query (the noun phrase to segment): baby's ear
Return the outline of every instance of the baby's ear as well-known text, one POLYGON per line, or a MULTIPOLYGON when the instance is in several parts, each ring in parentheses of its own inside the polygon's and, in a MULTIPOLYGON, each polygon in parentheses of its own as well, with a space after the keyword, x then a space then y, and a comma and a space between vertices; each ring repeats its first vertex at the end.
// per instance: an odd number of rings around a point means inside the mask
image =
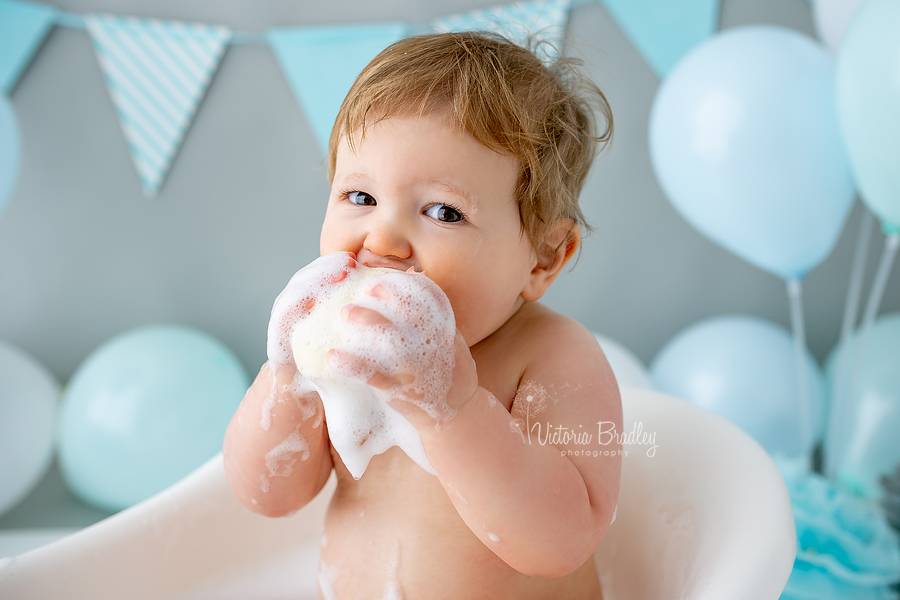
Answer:
POLYGON ((577 251, 580 245, 580 227, 571 219, 565 218, 557 221, 535 250, 536 262, 523 289, 521 296, 527 301, 535 301, 540 299, 567 263, 577 251))

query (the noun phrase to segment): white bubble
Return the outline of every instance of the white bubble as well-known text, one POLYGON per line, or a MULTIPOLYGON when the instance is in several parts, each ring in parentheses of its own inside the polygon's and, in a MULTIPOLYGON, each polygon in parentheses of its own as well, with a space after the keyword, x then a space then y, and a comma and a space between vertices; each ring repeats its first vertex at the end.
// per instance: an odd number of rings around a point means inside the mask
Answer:
POLYGON ((457 488, 449 484, 448 485, 448 486, 456 495, 463 503, 464 505, 468 505, 467 501, 460 492, 457 488))
POLYGON ((324 600, 337 600, 337 596, 334 587, 336 581, 339 575, 337 569, 330 567, 323 560, 320 564, 317 581, 324 600))
POLYGON ((383 596, 383 600, 404 600, 404 594, 399 580, 400 558, 400 544, 398 540, 397 545, 388 564, 388 571, 383 596))
POLYGON ((300 461, 306 461, 310 457, 309 445, 305 439, 299 434, 299 426, 298 430, 293 432, 282 442, 267 453, 265 457, 266 463, 270 476, 278 476, 287 477, 292 473, 293 467, 297 459, 293 457, 300 452, 300 461))

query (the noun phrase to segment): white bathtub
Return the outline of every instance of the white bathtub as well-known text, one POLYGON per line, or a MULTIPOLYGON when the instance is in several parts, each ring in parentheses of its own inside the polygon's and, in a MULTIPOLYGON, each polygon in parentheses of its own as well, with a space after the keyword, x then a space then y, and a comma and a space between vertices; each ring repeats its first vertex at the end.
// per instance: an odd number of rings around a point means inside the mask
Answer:
MULTIPOLYGON (((625 432, 639 422, 645 432, 655 432, 657 449, 651 457, 644 446, 634 446, 624 459, 617 518, 595 554, 606 600, 777 600, 792 570, 797 540, 790 504, 784 482, 768 455, 751 437, 720 417, 675 398, 641 388, 622 387, 625 432)), ((0 559, 0 597, 4 600, 56 599, 115 600, 169 599, 186 600, 301 600, 317 598, 316 581, 319 537, 327 505, 335 486, 334 476, 313 502, 290 518, 270 519, 256 515, 240 505, 227 486, 220 454, 172 487, 151 498, 94 525, 13 558, 0 559)))

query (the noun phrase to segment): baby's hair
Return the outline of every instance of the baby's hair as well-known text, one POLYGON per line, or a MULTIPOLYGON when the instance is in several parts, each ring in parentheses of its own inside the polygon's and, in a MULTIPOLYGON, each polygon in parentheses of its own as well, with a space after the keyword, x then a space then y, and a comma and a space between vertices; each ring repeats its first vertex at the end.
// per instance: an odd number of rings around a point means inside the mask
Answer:
MULTIPOLYGON (((522 226, 536 252, 546 244, 553 225, 565 217, 586 231, 591 231, 577 200, 594 159, 612 138, 613 126, 611 111, 603 92, 575 68, 583 62, 569 58, 553 58, 546 65, 533 50, 520 46, 497 34, 485 32, 470 32, 422 35, 403 39, 386 48, 362 70, 341 106, 330 139, 328 157, 328 179, 333 180, 338 144, 345 133, 351 150, 355 150, 354 136, 364 141, 366 128, 388 117, 449 113, 450 119, 486 147, 519 160, 520 172, 515 194, 522 226), (602 114, 605 122, 600 132, 595 111, 602 114)), ((527 45, 533 49, 543 44, 530 40, 527 45)))

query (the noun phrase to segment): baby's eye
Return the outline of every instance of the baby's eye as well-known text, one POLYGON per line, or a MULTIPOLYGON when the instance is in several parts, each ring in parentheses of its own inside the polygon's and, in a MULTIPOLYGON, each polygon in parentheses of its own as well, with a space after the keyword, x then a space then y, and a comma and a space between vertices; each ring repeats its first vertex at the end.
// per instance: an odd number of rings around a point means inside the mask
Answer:
POLYGON ((370 195, 364 192, 355 191, 348 194, 348 198, 351 203, 362 206, 376 206, 376 200, 370 195))
POLYGON ((428 209, 425 214, 434 219, 443 222, 457 222, 462 220, 463 216, 461 212, 454 208, 445 204, 436 204, 428 209))

